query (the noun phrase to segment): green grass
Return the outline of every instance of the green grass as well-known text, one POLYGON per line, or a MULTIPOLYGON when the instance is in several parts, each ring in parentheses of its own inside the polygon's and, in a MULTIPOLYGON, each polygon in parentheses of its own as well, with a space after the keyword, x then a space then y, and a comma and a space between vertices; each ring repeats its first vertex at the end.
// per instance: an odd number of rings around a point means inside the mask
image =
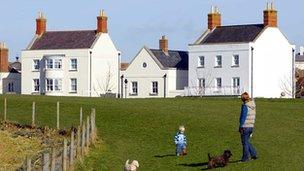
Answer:
MULTIPOLYGON (((61 101, 61 127, 67 127, 79 124, 79 108, 83 106, 85 115, 89 113, 91 107, 96 107, 96 121, 98 129, 98 134, 101 140, 90 152, 82 164, 78 163, 77 170, 101 170, 118 171, 122 170, 124 163, 127 159, 137 159, 140 164, 139 170, 199 170, 203 169, 202 163, 207 162, 207 153, 220 154, 226 149, 230 149, 233 154, 232 162, 240 159, 242 151, 238 129, 238 120, 241 102, 239 99, 227 98, 202 98, 152 99, 130 99, 126 100, 112 99, 89 98, 30 96, 7 96, 8 104, 8 119, 24 123, 30 123, 31 115, 31 101, 36 101, 37 109, 37 119, 40 125, 50 125, 56 127, 56 100, 61 101), (188 142, 188 155, 180 158, 170 155, 174 154, 173 137, 181 123, 185 125, 188 142)), ((252 141, 257 149, 259 158, 258 160, 242 164, 234 163, 229 164, 224 170, 302 170, 304 166, 304 100, 270 99, 257 99, 257 114, 256 125, 252 141)), ((3 96, 0 96, 0 111, 3 106, 3 96)))

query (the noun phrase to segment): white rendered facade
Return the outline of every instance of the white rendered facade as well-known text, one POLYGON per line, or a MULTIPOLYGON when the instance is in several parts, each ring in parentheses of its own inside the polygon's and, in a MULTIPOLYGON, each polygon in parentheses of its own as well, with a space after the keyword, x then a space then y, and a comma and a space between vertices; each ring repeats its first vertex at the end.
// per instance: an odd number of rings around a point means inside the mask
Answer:
POLYGON ((159 62, 154 58, 146 47, 143 47, 140 51, 132 61, 127 69, 121 73, 124 77, 124 80, 127 79, 127 84, 124 83, 123 90, 123 97, 130 98, 158 98, 169 97, 184 96, 184 87, 187 86, 188 76, 188 70, 179 70, 175 68, 163 68, 159 62), (135 88, 137 83, 137 89, 135 88), (166 75, 166 78, 163 77, 166 75))
POLYGON ((293 50, 295 47, 289 43, 285 36, 281 32, 277 27, 265 27, 258 37, 253 42, 245 43, 227 43, 195 45, 189 45, 189 88, 185 89, 188 95, 238 95, 245 91, 252 93, 254 97, 277 98, 281 96, 283 92, 286 97, 292 97, 293 83, 292 85, 293 75, 293 66, 294 54, 293 50), (216 56, 222 56, 222 67, 216 67, 216 56), (205 66, 200 68, 199 64, 199 56, 205 56, 205 66), (235 55, 239 56, 239 66, 233 66, 233 56, 235 55), (205 79, 204 91, 199 88, 199 80, 201 78, 205 79), (239 85, 235 85, 233 82, 234 78, 239 78, 239 85), (221 78, 221 86, 217 86, 217 78, 221 78), (253 81, 253 88, 251 84, 253 81))
POLYGON ((98 97, 103 94, 110 93, 118 94, 118 79, 119 75, 118 71, 119 65, 118 56, 118 52, 112 41, 107 33, 99 33, 91 47, 86 49, 65 49, 43 50, 33 50, 27 49, 22 51, 21 57, 22 69, 22 94, 40 94, 60 96, 79 96, 98 97), (39 60, 39 68, 35 67, 35 60, 39 60), (51 67, 46 64, 52 65, 46 61, 53 61, 53 66, 51 67), (39 88, 37 88, 37 78, 39 81, 39 88), (60 67, 58 67, 58 63, 62 63, 60 67), (77 61, 75 69, 75 60, 77 61))

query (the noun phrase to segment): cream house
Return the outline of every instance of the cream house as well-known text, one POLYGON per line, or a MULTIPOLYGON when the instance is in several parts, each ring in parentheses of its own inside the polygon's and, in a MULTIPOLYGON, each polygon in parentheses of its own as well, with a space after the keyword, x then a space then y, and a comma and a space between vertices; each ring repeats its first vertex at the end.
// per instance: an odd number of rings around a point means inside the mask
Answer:
POLYGON ((188 53, 184 51, 172 50, 168 50, 168 41, 163 35, 159 42, 160 49, 151 49, 145 46, 138 53, 131 62, 125 71, 122 71, 121 80, 121 94, 123 94, 125 98, 154 98, 184 96, 184 87, 186 87, 188 83, 188 53))
POLYGON ((96 97, 108 94, 117 95, 119 91, 119 62, 120 54, 109 36, 107 25, 108 18, 103 10, 97 18, 97 29, 87 30, 65 31, 50 31, 46 30, 46 19, 41 13, 36 20, 36 34, 26 49, 22 51, 21 59, 22 65, 22 94, 54 95, 57 96, 83 96, 96 97))
POLYGON ((189 86, 185 91, 188 96, 222 96, 231 95, 236 96, 245 91, 249 92, 254 97, 276 98, 281 96, 288 97, 294 97, 294 67, 295 46, 290 43, 287 38, 278 27, 277 12, 273 4, 268 4, 263 14, 265 22, 257 24, 221 25, 221 14, 218 8, 214 7, 208 15, 208 27, 198 39, 193 43, 189 45, 189 86))

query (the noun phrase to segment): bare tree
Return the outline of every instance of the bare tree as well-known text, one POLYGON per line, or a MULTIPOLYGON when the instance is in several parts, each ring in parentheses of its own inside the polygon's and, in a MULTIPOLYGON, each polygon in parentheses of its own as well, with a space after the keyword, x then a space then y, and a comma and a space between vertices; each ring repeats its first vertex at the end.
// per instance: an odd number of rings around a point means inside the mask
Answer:
POLYGON ((102 81, 98 79, 96 80, 97 84, 97 87, 94 86, 93 89, 95 92, 96 93, 98 94, 98 90, 100 90, 103 92, 100 94, 109 94, 116 88, 115 83, 114 76, 115 76, 113 72, 112 67, 109 62, 107 65, 108 66, 107 68, 107 72, 105 74, 104 80, 102 80, 102 81))

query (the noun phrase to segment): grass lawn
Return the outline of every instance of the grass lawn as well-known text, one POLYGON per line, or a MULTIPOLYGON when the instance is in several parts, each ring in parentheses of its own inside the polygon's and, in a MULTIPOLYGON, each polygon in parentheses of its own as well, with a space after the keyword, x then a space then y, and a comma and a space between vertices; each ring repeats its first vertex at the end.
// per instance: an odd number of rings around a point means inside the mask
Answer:
MULTIPOLYGON (((82 164, 78 163, 77 170, 98 170, 121 171, 127 159, 135 159, 139 161, 140 166, 139 170, 198 170, 205 169, 203 163, 207 161, 207 153, 220 154, 226 149, 230 149, 233 153, 232 162, 240 159, 242 151, 238 129, 238 120, 241 101, 237 99, 227 98, 202 98, 152 99, 130 99, 126 100, 112 99, 38 96, 7 96, 8 106, 8 119, 22 123, 30 123, 31 115, 31 101, 36 101, 38 125, 49 125, 55 127, 56 123, 56 101, 60 100, 61 128, 79 124, 79 108, 83 106, 86 116, 89 112, 91 107, 96 107, 96 122, 98 129, 98 134, 101 139, 100 143, 92 149, 82 164), (185 124, 188 143, 188 155, 180 158, 173 156, 175 148, 173 144, 173 138, 180 124, 185 124)), ((232 163, 223 170, 302 170, 304 166, 304 100, 266 99, 257 99, 257 115, 255 131, 252 140, 258 152, 259 159, 244 164, 232 163)), ((4 96, 0 96, 0 111, 3 107, 3 100, 4 96)))

